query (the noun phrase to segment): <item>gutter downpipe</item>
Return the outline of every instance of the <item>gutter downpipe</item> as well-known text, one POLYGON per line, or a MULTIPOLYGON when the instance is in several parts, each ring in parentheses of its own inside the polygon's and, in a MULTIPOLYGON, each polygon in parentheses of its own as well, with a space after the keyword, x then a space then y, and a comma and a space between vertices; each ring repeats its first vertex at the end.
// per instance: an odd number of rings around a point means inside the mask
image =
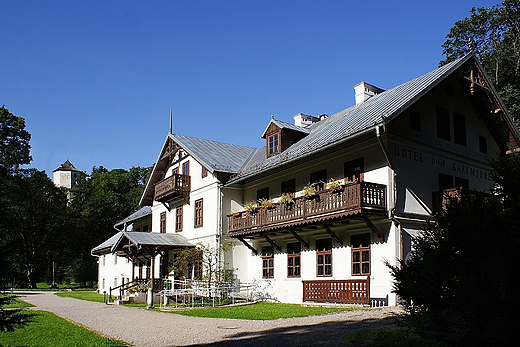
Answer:
POLYGON ((394 167, 391 161, 387 150, 381 138, 381 134, 380 127, 384 125, 384 117, 383 120, 383 124, 375 126, 376 136, 389 167, 393 173, 393 206, 389 211, 388 218, 393 221, 398 232, 397 236, 398 236, 396 252, 399 260, 401 258, 402 248, 402 242, 401 225, 400 221, 395 218, 394 215, 396 205, 397 197, 396 179, 397 175, 396 175, 394 167))

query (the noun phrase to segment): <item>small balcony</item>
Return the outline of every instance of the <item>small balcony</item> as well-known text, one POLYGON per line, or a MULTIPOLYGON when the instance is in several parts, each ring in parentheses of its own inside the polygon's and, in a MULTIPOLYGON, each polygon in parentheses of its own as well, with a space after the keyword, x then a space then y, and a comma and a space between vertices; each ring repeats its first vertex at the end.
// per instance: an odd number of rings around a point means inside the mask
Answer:
POLYGON ((155 200, 161 202, 166 202, 177 199, 188 199, 190 192, 190 175, 174 174, 159 182, 155 184, 155 200))
POLYGON ((323 190, 311 198, 297 197, 291 204, 275 203, 271 209, 259 209, 258 211, 235 214, 228 217, 228 231, 230 236, 239 235, 251 235, 270 230, 296 228, 305 224, 320 223, 326 220, 345 218, 354 215, 387 215, 386 185, 364 182, 348 183, 342 190, 323 190))

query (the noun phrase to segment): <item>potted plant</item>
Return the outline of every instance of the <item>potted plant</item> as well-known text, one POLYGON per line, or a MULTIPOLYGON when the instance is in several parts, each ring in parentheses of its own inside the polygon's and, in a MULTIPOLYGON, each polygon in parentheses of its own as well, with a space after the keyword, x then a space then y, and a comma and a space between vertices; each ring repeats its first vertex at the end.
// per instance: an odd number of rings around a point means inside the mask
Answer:
POLYGON ((342 181, 339 179, 335 179, 331 178, 328 183, 327 186, 328 189, 334 192, 338 192, 342 191, 344 187, 343 186, 340 181, 342 181))
POLYGON ((287 192, 280 195, 280 203, 282 203, 288 205, 293 204, 294 202, 295 193, 291 193, 287 192))
POLYGON ((249 201, 244 207, 245 210, 251 213, 257 212, 256 211, 258 206, 257 205, 256 201, 249 201))
POLYGON ((317 193, 315 186, 312 184, 308 184, 302 189, 302 193, 305 198, 309 199, 315 197, 317 193))
POLYGON ((272 199, 268 198, 267 199, 263 199, 260 201, 260 205, 262 209, 270 209, 274 207, 274 205, 272 199))

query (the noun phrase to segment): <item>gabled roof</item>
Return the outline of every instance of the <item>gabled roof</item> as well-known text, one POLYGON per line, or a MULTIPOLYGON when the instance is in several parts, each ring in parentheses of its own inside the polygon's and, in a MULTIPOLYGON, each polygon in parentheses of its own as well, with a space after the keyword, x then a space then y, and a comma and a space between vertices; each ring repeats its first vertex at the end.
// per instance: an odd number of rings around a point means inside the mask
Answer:
MULTIPOLYGON (((229 183, 236 183, 261 172, 273 169, 301 158, 318 152, 345 141, 375 130, 376 126, 390 122, 453 73, 466 64, 469 60, 473 60, 487 80, 494 94, 498 95, 492 86, 479 63, 472 52, 466 56, 389 90, 385 91, 370 98, 364 102, 346 109, 318 122, 314 123, 307 128, 311 132, 307 136, 292 145, 280 154, 266 158, 265 151, 257 151, 255 157, 250 159, 242 169, 230 179, 229 183)), ((505 119, 508 124, 509 130, 518 144, 520 141, 520 134, 506 113, 505 119)), ((505 112, 505 107, 501 103, 501 107, 505 112)))
POLYGON ((298 126, 271 118, 270 122, 269 123, 263 133, 261 137, 261 138, 265 138, 268 130, 272 123, 276 126, 281 129, 287 129, 307 134, 311 133, 309 129, 298 126))
POLYGON ((141 198, 139 206, 146 206, 152 204, 154 196, 154 185, 161 180, 168 165, 171 160, 171 154, 177 150, 182 149, 189 154, 196 160, 213 174, 217 172, 232 174, 238 172, 244 165, 252 154, 255 152, 255 148, 236 145, 175 134, 168 134, 151 174, 141 198))
POLYGON ((117 227, 123 226, 123 228, 125 223, 128 224, 136 221, 142 218, 149 216, 151 216, 151 206, 144 206, 138 210, 127 217, 115 223, 114 227, 119 228, 117 227))

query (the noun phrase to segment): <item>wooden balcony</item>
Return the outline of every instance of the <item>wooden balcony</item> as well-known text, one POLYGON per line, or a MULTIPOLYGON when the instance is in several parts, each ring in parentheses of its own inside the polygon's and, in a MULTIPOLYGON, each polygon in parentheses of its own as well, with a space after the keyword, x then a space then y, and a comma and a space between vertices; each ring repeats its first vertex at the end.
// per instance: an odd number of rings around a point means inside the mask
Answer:
POLYGON ((313 302, 330 303, 357 304, 362 304, 366 305, 370 304, 370 289, 369 277, 365 278, 346 280, 325 280, 303 281, 303 302, 309 301, 313 302))
POLYGON ((325 190, 320 192, 312 198, 297 197, 292 204, 277 203, 270 209, 260 209, 255 212, 245 212, 228 217, 228 231, 230 235, 251 235, 262 231, 295 227, 305 224, 322 222, 326 220, 339 218, 357 214, 373 214, 386 215, 387 211, 386 196, 386 185, 364 182, 348 183, 342 190, 337 191, 325 190))
POLYGON ((190 175, 174 174, 173 175, 155 184, 155 200, 161 202, 165 202, 181 198, 186 200, 189 196, 190 192, 190 175))

